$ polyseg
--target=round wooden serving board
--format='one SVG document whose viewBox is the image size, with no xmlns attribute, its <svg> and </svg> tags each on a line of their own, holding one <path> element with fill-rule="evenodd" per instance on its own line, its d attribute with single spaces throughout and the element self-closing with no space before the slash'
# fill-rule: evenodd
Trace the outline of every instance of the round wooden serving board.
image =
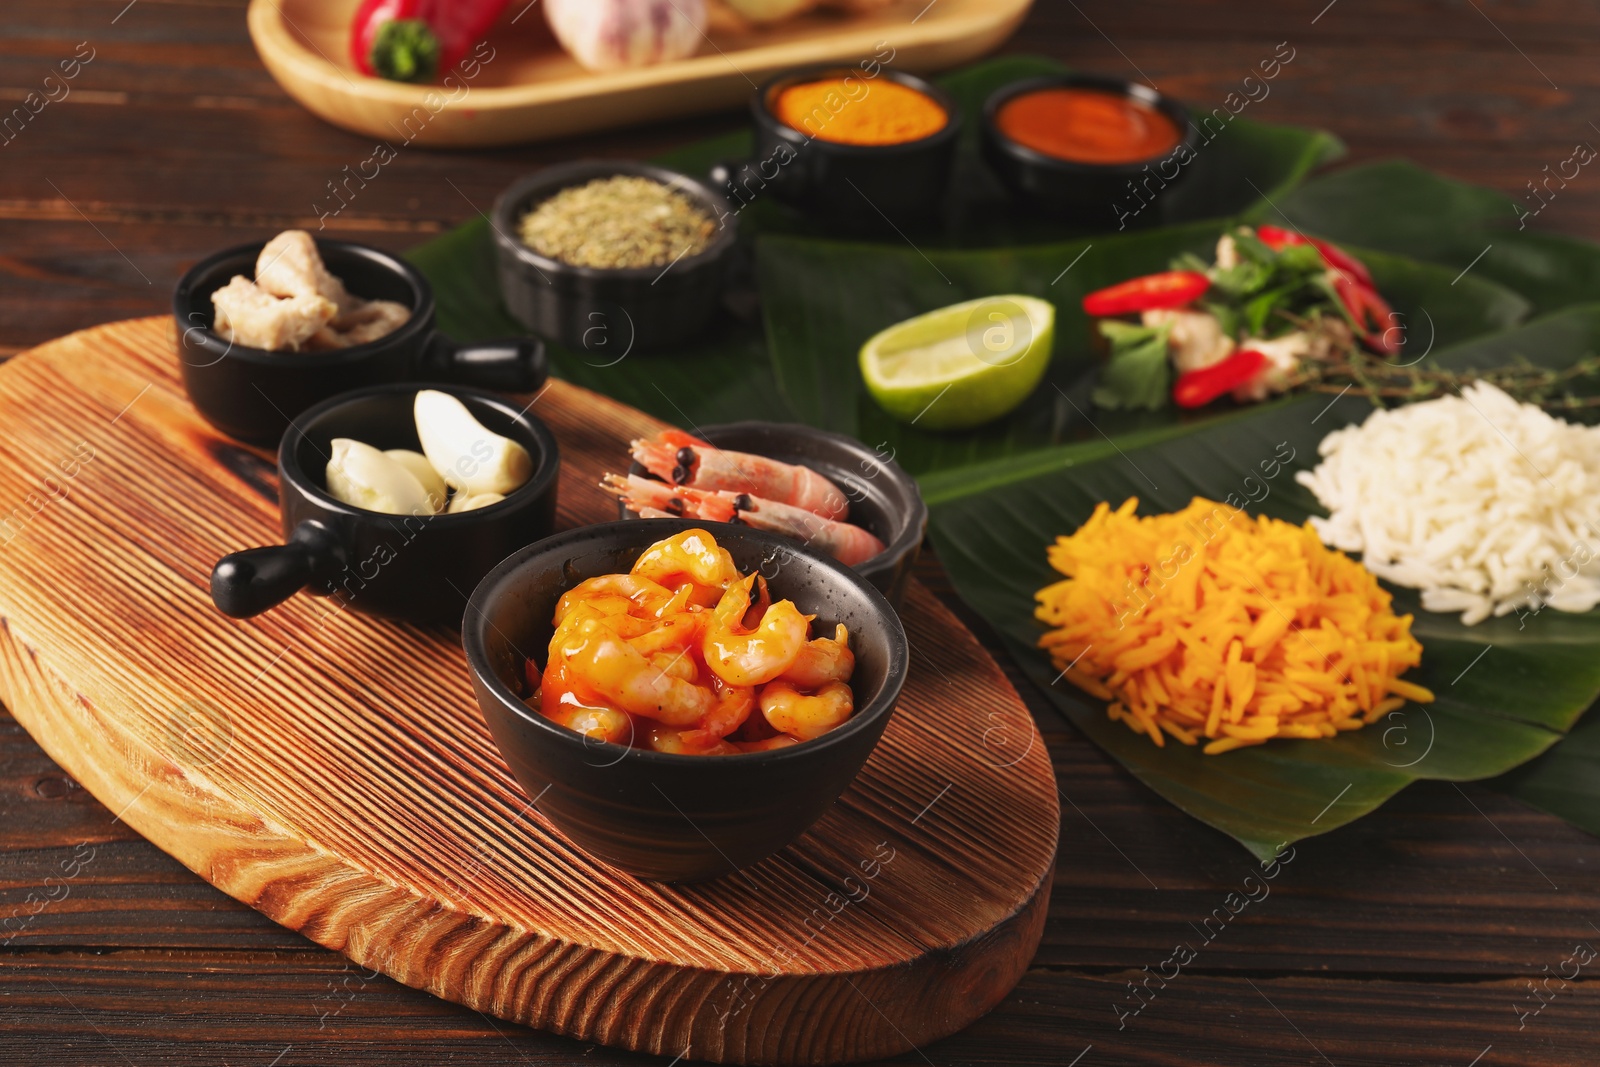
<svg viewBox="0 0 1600 1067">
<path fill-rule="evenodd" d="M 87 330 L 13 358 L 0 372 L 0 697 L 43 748 L 119 817 L 217 887 L 291 928 L 401 982 L 500 1017 L 601 1043 L 699 1061 L 816 1065 L 891 1055 L 958 1030 L 995 1005 L 1017 982 L 1041 938 L 1057 845 L 1058 797 L 1044 745 L 1018 696 L 972 636 L 923 587 L 912 587 L 903 614 L 913 648 L 912 671 L 893 721 L 860 778 L 805 838 L 757 867 L 709 884 L 681 887 L 639 882 L 585 857 L 551 827 L 508 773 L 476 708 L 456 634 L 377 621 L 305 594 L 254 621 L 227 620 L 208 601 L 208 572 L 225 552 L 277 540 L 276 469 L 268 454 L 223 440 L 191 408 L 177 379 L 171 320 L 151 318 Z M 564 527 L 614 517 L 613 504 L 594 484 L 624 460 L 626 440 L 660 427 L 646 415 L 558 381 L 533 401 L 564 449 L 560 517 Z"/>
</svg>

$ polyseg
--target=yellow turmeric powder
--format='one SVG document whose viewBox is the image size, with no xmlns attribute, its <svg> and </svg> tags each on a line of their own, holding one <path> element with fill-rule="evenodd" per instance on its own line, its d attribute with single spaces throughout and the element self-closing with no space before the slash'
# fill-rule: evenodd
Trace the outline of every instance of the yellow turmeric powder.
<svg viewBox="0 0 1600 1067">
<path fill-rule="evenodd" d="M 801 83 L 787 87 L 779 94 L 774 110 L 779 120 L 815 139 L 853 145 L 892 145 L 918 140 L 932 135 L 947 126 L 949 118 L 944 108 L 926 94 L 888 79 L 870 82 L 852 76 Z"/>
</svg>

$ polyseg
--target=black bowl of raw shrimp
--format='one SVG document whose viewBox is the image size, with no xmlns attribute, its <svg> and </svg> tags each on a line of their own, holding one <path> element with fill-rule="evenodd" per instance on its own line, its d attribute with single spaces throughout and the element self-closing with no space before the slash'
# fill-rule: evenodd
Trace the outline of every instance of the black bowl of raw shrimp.
<svg viewBox="0 0 1600 1067">
<path fill-rule="evenodd" d="M 596 859 L 643 879 L 671 882 L 702 882 L 760 862 L 806 832 L 854 780 L 883 733 L 907 675 L 908 643 L 898 617 L 878 590 L 849 568 L 769 531 L 667 519 L 652 522 L 622 521 L 563 532 L 513 554 L 485 578 L 469 599 L 462 637 L 477 699 L 500 751 L 520 784 L 567 839 Z M 800 612 L 816 616 L 811 633 L 833 634 L 837 624 L 846 626 L 855 664 L 848 680 L 855 706 L 849 718 L 821 735 L 784 747 L 722 755 L 678 754 L 597 739 L 561 726 L 530 705 L 529 662 L 536 674 L 547 665 L 554 610 L 563 593 L 592 577 L 627 573 L 643 552 L 658 541 L 702 527 L 729 553 L 741 574 L 761 573 L 774 602 L 789 599 Z"/>
<path fill-rule="evenodd" d="M 781 533 L 851 566 L 886 596 L 898 611 L 927 531 L 928 511 L 914 479 L 895 462 L 892 452 L 876 451 L 851 438 L 803 425 L 749 421 L 698 427 L 694 435 L 671 431 L 634 443 L 632 463 L 625 478 L 608 478 L 608 488 L 619 497 L 619 515 L 624 518 L 679 516 L 710 522 L 728 521 Z"/>
</svg>

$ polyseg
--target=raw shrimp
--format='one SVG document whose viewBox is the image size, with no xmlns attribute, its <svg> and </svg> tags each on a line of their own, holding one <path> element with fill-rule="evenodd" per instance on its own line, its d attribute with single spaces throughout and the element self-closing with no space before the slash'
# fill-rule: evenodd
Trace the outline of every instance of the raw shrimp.
<svg viewBox="0 0 1600 1067">
<path fill-rule="evenodd" d="M 760 708 L 768 723 L 781 733 L 802 741 L 816 738 L 830 731 L 848 719 L 853 711 L 853 695 L 849 686 L 841 682 L 829 682 L 812 695 L 803 694 L 786 682 L 776 681 L 764 687 L 760 699 Z"/>
<path fill-rule="evenodd" d="M 707 666 L 724 681 L 734 686 L 754 686 L 770 682 L 788 670 L 798 658 L 809 637 L 809 619 L 788 600 L 776 602 L 767 609 L 753 628 L 746 627 L 742 622 L 753 602 L 752 589 L 756 576 L 752 575 L 729 587 L 713 611 L 701 646 Z"/>
<path fill-rule="evenodd" d="M 681 431 L 671 430 L 631 443 L 632 458 L 665 482 L 704 491 L 727 491 L 750 494 L 803 509 L 827 519 L 842 520 L 848 516 L 848 500 L 843 492 L 826 477 L 806 467 L 787 464 L 762 456 L 721 449 Z"/>
<path fill-rule="evenodd" d="M 705 530 L 689 529 L 652 545 L 636 561 L 631 571 L 633 575 L 675 589 L 686 580 L 719 593 L 739 578 L 739 572 L 730 555 Z"/>
<path fill-rule="evenodd" d="M 802 690 L 817 690 L 831 682 L 848 682 L 853 672 L 855 658 L 848 644 L 848 630 L 844 624 L 837 624 L 835 638 L 819 638 L 808 642 L 794 664 L 779 677 L 778 681 L 787 682 Z"/>
<path fill-rule="evenodd" d="M 711 689 L 681 678 L 659 667 L 609 629 L 595 621 L 585 621 L 556 650 L 564 659 L 568 679 L 583 683 L 609 704 L 623 711 L 681 728 L 694 726 L 715 707 L 716 698 Z"/>
<path fill-rule="evenodd" d="M 853 566 L 873 558 L 884 550 L 884 543 L 865 529 L 849 523 L 828 520 L 803 509 L 746 493 L 708 492 L 682 486 L 675 487 L 635 475 L 625 476 L 608 474 L 601 486 L 620 498 L 629 509 L 641 514 L 649 512 L 721 522 L 741 522 L 755 528 L 781 533 L 829 554 L 846 565 Z"/>
</svg>

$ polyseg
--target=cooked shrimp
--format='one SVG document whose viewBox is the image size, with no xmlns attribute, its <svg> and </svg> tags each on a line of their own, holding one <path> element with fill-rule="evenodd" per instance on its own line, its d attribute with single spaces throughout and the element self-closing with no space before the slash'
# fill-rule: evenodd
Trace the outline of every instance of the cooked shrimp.
<svg viewBox="0 0 1600 1067">
<path fill-rule="evenodd" d="M 821 517 L 809 511 L 746 493 L 708 492 L 682 486 L 674 487 L 642 477 L 607 474 L 601 486 L 620 498 L 626 507 L 642 515 L 647 512 L 719 522 L 737 522 L 783 534 L 818 549 L 851 566 L 868 561 L 884 551 L 884 543 L 862 527 Z"/>
<path fill-rule="evenodd" d="M 849 686 L 841 682 L 829 682 L 813 695 L 803 694 L 786 682 L 776 681 L 762 689 L 760 704 L 763 715 L 774 729 L 797 740 L 811 740 L 828 732 L 846 721 L 853 712 L 853 695 Z"/>
<path fill-rule="evenodd" d="M 554 657 L 536 696 L 541 712 L 547 717 L 561 725 L 595 739 L 628 745 L 633 739 L 633 723 L 628 715 L 574 689 L 564 657 Z"/>
<path fill-rule="evenodd" d="M 853 672 L 855 658 L 848 644 L 848 630 L 844 624 L 837 624 L 835 638 L 819 638 L 808 642 L 795 662 L 778 680 L 789 683 L 802 690 L 817 690 L 831 682 L 848 682 Z"/>
<path fill-rule="evenodd" d="M 697 685 L 651 663 L 648 658 L 599 622 L 593 620 L 582 623 L 554 651 L 563 656 L 569 680 L 584 683 L 606 702 L 624 711 L 678 727 L 693 727 L 714 708 L 717 699 L 710 688 Z"/>
<path fill-rule="evenodd" d="M 827 519 L 842 520 L 848 516 L 848 499 L 836 485 L 810 468 L 788 464 L 762 456 L 721 449 L 681 431 L 669 430 L 650 438 L 634 440 L 631 444 L 632 457 L 658 478 L 666 482 L 705 491 L 726 491 L 751 494 L 803 509 Z"/>
<path fill-rule="evenodd" d="M 563 706 L 557 712 L 547 715 L 555 722 L 592 739 L 626 745 L 632 742 L 634 735 L 634 723 L 629 715 L 610 707 Z"/>
<path fill-rule="evenodd" d="M 753 687 L 724 685 L 718 680 L 714 687 L 718 692 L 718 705 L 704 718 L 697 729 L 684 732 L 682 736 L 685 743 L 693 747 L 705 748 L 714 745 L 742 726 L 756 705 L 756 692 Z"/>
<path fill-rule="evenodd" d="M 702 643 L 704 659 L 710 669 L 724 681 L 734 686 L 756 686 L 772 681 L 791 667 L 799 656 L 809 637 L 809 620 L 788 600 L 776 602 L 767 609 L 753 628 L 745 627 L 743 620 L 753 601 L 752 588 L 756 575 L 751 575 L 730 586 L 714 609 Z"/>
<path fill-rule="evenodd" d="M 718 738 L 708 745 L 703 746 L 688 740 L 693 731 L 683 731 L 662 727 L 652 727 L 649 731 L 646 740 L 647 747 L 653 751 L 685 755 L 731 755 L 739 753 L 742 749 Z"/>
<path fill-rule="evenodd" d="M 739 579 L 739 572 L 729 553 L 718 545 L 712 536 L 704 530 L 690 529 L 652 545 L 635 562 L 631 574 L 675 589 L 687 580 L 700 587 L 720 592 Z"/>
<path fill-rule="evenodd" d="M 585 580 L 567 592 L 559 599 L 552 623 L 559 626 L 566 613 L 577 604 L 605 597 L 621 597 L 649 612 L 655 612 L 672 600 L 674 591 L 646 577 L 634 574 L 609 574 Z"/>
<path fill-rule="evenodd" d="M 629 643 L 637 650 L 648 657 L 658 654 L 682 657 L 686 650 L 699 646 L 703 638 L 705 626 L 709 619 L 709 612 L 683 612 L 665 617 L 662 621 L 652 624 L 644 633 L 630 637 Z M 689 659 L 691 670 L 697 667 L 693 660 Z"/>
</svg>

